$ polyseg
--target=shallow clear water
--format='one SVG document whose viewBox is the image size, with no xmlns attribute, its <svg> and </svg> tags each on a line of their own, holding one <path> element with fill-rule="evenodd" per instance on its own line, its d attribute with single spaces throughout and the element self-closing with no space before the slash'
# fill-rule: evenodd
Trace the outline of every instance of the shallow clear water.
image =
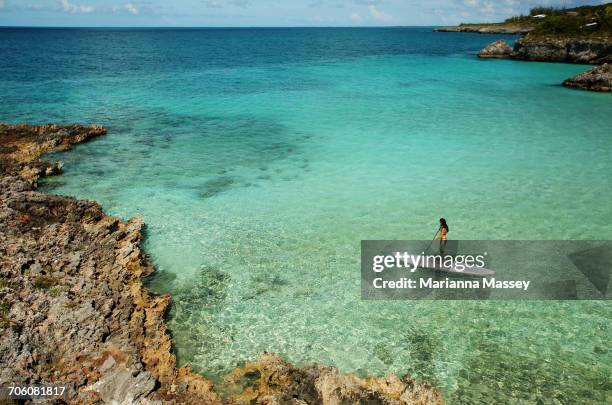
<svg viewBox="0 0 612 405">
<path fill-rule="evenodd" d="M 110 128 L 107 136 L 53 157 L 65 162 L 64 175 L 46 180 L 45 190 L 99 201 L 109 213 L 126 218 L 139 213 L 148 224 L 146 246 L 158 270 L 150 285 L 156 291 L 174 294 L 169 322 L 179 358 L 216 381 L 233 367 L 263 351 L 273 351 L 298 364 L 320 362 L 363 374 L 408 373 L 441 387 L 450 403 L 511 402 L 603 403 L 610 399 L 610 305 L 605 302 L 370 302 L 360 300 L 359 249 L 361 239 L 431 239 L 440 215 L 448 218 L 453 239 L 610 239 L 611 235 L 612 102 L 609 95 L 567 90 L 557 84 L 582 70 L 585 66 L 476 60 L 475 53 L 496 36 L 436 34 L 424 29 L 114 30 L 0 30 L 0 51 L 14 56 L 0 67 L 0 120 L 12 122 L 97 122 Z"/>
</svg>

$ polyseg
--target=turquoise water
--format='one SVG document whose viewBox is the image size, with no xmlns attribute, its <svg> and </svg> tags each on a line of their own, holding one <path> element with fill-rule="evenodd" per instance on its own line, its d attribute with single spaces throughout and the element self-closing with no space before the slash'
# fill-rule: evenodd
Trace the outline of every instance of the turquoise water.
<svg viewBox="0 0 612 405">
<path fill-rule="evenodd" d="M 359 248 L 361 239 L 427 239 L 433 237 L 439 216 L 448 218 L 453 239 L 611 239 L 612 99 L 609 95 L 569 90 L 557 85 L 564 79 L 584 70 L 585 66 L 476 60 L 474 54 L 496 36 L 432 34 L 429 29 L 302 30 L 0 30 L 2 51 L 26 50 L 0 69 L 1 121 L 94 122 L 109 126 L 108 136 L 52 157 L 65 162 L 64 175 L 46 180 L 45 190 L 99 201 L 109 213 L 127 218 L 137 213 L 147 221 L 146 245 L 158 272 L 150 282 L 153 291 L 174 295 L 168 322 L 179 358 L 218 382 L 234 366 L 264 351 L 275 351 L 296 364 L 319 362 L 361 374 L 410 373 L 439 387 L 451 403 L 603 403 L 611 401 L 610 306 L 607 302 L 371 302 L 360 300 Z"/>
</svg>

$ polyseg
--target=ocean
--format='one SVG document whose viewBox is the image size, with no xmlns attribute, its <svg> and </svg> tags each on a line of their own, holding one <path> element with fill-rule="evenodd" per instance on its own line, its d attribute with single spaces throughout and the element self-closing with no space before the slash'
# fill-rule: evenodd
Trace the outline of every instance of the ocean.
<svg viewBox="0 0 612 405">
<path fill-rule="evenodd" d="M 15 123 L 97 123 L 109 128 L 106 136 L 49 158 L 65 162 L 63 175 L 44 180 L 42 190 L 100 202 L 108 213 L 125 218 L 140 214 L 147 224 L 145 246 L 158 271 L 148 282 L 155 293 L 171 293 L 174 300 L 167 319 L 179 359 L 219 384 L 229 370 L 264 351 L 276 352 L 297 365 L 318 362 L 361 375 L 410 374 L 441 389 L 449 403 L 603 403 L 611 399 L 612 354 L 609 348 L 612 312 L 609 302 L 471 301 L 362 301 L 360 297 L 360 240 L 365 239 L 432 239 L 440 217 L 448 219 L 451 239 L 612 239 L 612 154 L 612 99 L 609 95 L 565 89 L 559 84 L 587 66 L 478 59 L 475 54 L 499 35 L 433 33 L 431 28 L 205 29 L 0 29 L 0 121 Z"/>
</svg>

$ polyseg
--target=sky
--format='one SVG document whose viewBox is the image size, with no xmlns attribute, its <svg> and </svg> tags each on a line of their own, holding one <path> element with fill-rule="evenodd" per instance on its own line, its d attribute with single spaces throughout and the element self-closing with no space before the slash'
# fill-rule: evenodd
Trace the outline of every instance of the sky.
<svg viewBox="0 0 612 405">
<path fill-rule="evenodd" d="M 139 27 L 144 26 L 201 27 L 304 26 L 419 26 L 448 25 L 463 22 L 481 22 L 500 21 L 510 16 L 528 12 L 530 8 L 539 5 L 569 7 L 579 5 L 607 3 L 608 0 L 420 0 L 0 0 L 0 26 L 68 26 Z"/>
</svg>

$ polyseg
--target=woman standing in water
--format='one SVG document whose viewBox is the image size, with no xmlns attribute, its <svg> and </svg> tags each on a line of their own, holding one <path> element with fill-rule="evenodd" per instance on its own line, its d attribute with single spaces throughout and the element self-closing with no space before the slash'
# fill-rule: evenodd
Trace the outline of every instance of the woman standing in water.
<svg viewBox="0 0 612 405">
<path fill-rule="evenodd" d="M 449 232 L 449 228 L 445 219 L 446 218 L 440 218 L 439 223 L 440 221 L 440 226 L 439 231 L 440 235 L 438 239 L 439 241 L 440 239 L 440 253 L 444 255 L 444 249 L 446 245 L 447 241 L 447 233 Z"/>
</svg>

